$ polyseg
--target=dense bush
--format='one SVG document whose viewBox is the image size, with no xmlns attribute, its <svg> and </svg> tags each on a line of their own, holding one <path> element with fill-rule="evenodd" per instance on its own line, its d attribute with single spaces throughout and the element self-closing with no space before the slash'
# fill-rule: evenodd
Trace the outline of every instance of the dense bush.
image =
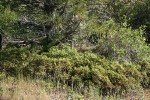
<svg viewBox="0 0 150 100">
<path fill-rule="evenodd" d="M 35 52 L 29 52 L 28 50 L 24 49 L 12 49 L 4 50 L 0 51 L 1 59 L 0 61 L 1 73 L 5 73 L 7 75 L 12 76 L 16 76 L 20 74 L 23 74 L 24 78 L 28 76 L 32 78 L 37 78 L 48 79 L 54 82 L 54 84 L 60 84 L 69 86 L 73 89 L 77 90 L 81 90 L 82 88 L 86 88 L 94 85 L 99 87 L 99 89 L 106 90 L 113 90 L 118 91 L 123 90 L 127 90 L 133 87 L 133 85 L 136 86 L 140 86 L 140 82 L 141 83 L 146 86 L 146 85 L 150 84 L 149 78 L 148 75 L 148 71 L 150 68 L 149 66 L 150 64 L 147 62 L 142 61 L 139 65 L 131 63 L 125 63 L 121 64 L 116 61 L 112 62 L 103 57 L 96 54 L 90 52 L 80 53 L 76 51 L 76 50 L 64 45 L 55 47 L 49 49 L 49 52 L 38 54 Z"/>
<path fill-rule="evenodd" d="M 26 63 L 28 63 L 28 57 L 30 54 L 30 52 L 25 49 L 21 49 L 13 48 L 12 49 L 8 49 L 2 50 L 0 52 L 0 70 L 1 68 L 0 72 L 5 72 L 6 74 L 7 75 L 16 76 L 21 73 L 22 73 L 21 70 L 22 72 L 22 68 L 26 67 Z"/>
<path fill-rule="evenodd" d="M 143 33 L 144 28 L 140 27 L 142 28 L 134 30 L 125 22 L 121 25 L 114 23 L 113 19 L 102 24 L 100 27 L 101 30 L 99 30 L 102 36 L 101 37 L 98 44 L 96 45 L 98 45 L 96 49 L 94 49 L 94 52 L 101 54 L 99 55 L 104 55 L 106 57 L 111 60 L 116 60 L 122 62 L 132 62 L 137 63 L 142 60 L 148 58 L 150 53 L 150 46 L 148 46 L 145 42 L 145 38 L 143 37 L 144 31 Z"/>
</svg>

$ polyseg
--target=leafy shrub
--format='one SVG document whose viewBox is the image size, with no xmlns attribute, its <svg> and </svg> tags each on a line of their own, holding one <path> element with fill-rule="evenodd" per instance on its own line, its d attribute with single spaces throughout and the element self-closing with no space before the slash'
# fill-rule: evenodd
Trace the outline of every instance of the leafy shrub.
<svg viewBox="0 0 150 100">
<path fill-rule="evenodd" d="M 141 67 L 140 71 L 142 74 L 143 78 L 142 82 L 141 82 L 144 87 L 149 87 L 150 85 L 150 60 L 141 60 L 143 61 L 139 61 L 141 62 L 139 63 Z"/>
<path fill-rule="evenodd" d="M 28 57 L 30 53 L 29 51 L 23 48 L 19 49 L 15 48 L 8 48 L 10 49 L 5 49 L 0 51 L 0 69 L 1 69 L 0 71 L 3 72 L 4 72 L 8 75 L 17 76 L 17 75 L 22 73 L 22 68 L 24 68 L 28 62 Z"/>
<path fill-rule="evenodd" d="M 87 88 L 94 85 L 100 87 L 98 88 L 104 91 L 107 90 L 109 91 L 114 90 L 118 92 L 120 91 L 127 90 L 131 88 L 135 85 L 139 86 L 141 82 L 142 83 L 144 84 L 148 83 L 148 75 L 144 73 L 147 71 L 149 67 L 149 63 L 145 62 L 141 62 L 139 65 L 131 63 L 124 63 L 120 64 L 119 62 L 115 61 L 110 61 L 103 57 L 93 53 L 89 52 L 80 53 L 73 49 L 67 46 L 61 45 L 63 46 L 58 46 L 50 48 L 48 52 L 40 54 L 38 54 L 35 52 L 30 52 L 26 49 L 15 49 L 17 48 L 5 50 L 0 51 L 1 56 L 0 64 L 2 68 L 1 72 L 11 76 L 15 76 L 20 73 L 21 74 L 22 73 L 25 77 L 29 76 L 32 78 L 37 78 L 48 79 L 52 81 L 56 86 L 61 84 L 64 86 L 66 85 L 70 87 L 74 90 L 74 89 L 79 91 L 83 89 L 83 88 Z M 146 81 L 143 79 L 147 79 Z"/>
<path fill-rule="evenodd" d="M 106 57 L 111 60 L 116 60 L 122 62 L 136 62 L 136 63 L 146 58 L 150 55 L 150 48 L 145 42 L 145 38 L 143 37 L 144 31 L 143 33 L 144 28 L 142 28 L 134 30 L 129 26 L 128 26 L 126 22 L 120 25 L 115 23 L 113 20 L 111 20 L 102 24 L 100 27 L 99 33 L 102 35 L 99 41 L 99 43 L 96 49 L 92 50 L 95 52 L 101 54 L 99 55 L 104 55 Z"/>
</svg>

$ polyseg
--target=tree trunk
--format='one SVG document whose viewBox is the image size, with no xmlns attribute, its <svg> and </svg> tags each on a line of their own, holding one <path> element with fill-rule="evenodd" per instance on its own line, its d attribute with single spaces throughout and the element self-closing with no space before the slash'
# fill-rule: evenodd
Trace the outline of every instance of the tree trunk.
<svg viewBox="0 0 150 100">
<path fill-rule="evenodd" d="M 2 43 L 3 37 L 2 39 L 2 34 L 0 34 L 0 50 L 2 50 Z"/>
</svg>

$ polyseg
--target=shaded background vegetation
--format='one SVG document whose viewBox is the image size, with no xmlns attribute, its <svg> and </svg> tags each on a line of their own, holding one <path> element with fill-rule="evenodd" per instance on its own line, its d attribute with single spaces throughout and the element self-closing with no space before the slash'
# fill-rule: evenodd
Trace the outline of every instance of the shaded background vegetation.
<svg viewBox="0 0 150 100">
<path fill-rule="evenodd" d="M 94 1 L 86 0 L 18 0 L 1 0 L 0 3 L 0 70 L 1 75 L 0 78 L 2 80 L 11 76 L 17 79 L 21 76 L 25 78 L 40 79 L 51 82 L 55 87 L 60 86 L 64 88 L 69 88 L 74 91 L 84 94 L 92 88 L 90 87 L 96 87 L 101 95 L 106 95 L 116 93 L 120 94 L 126 92 L 131 89 L 141 87 L 148 88 L 150 85 L 150 45 L 149 47 L 150 39 L 150 24 L 149 20 L 150 4 L 149 0 L 124 1 L 120 0 L 96 0 Z"/>
</svg>

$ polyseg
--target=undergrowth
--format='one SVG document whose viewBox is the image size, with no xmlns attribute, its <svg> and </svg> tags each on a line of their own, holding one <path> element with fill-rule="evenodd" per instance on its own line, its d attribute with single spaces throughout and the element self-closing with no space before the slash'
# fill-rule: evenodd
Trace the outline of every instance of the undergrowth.
<svg viewBox="0 0 150 100">
<path fill-rule="evenodd" d="M 150 84 L 149 72 L 150 68 L 150 61 L 146 60 L 142 61 L 138 64 L 134 63 L 130 63 L 124 62 L 125 63 L 120 63 L 116 61 L 112 61 L 108 60 L 104 57 L 91 52 L 87 52 L 81 53 L 76 51 L 76 50 L 64 45 L 60 46 L 58 46 L 50 48 L 48 52 L 43 53 L 39 54 L 38 51 L 34 50 L 34 51 L 30 50 L 30 51 L 25 48 L 19 48 L 21 49 L 14 48 L 3 50 L 0 51 L 1 58 L 0 63 L 0 69 L 1 75 L 0 77 L 1 79 L 9 77 L 9 76 L 14 77 L 18 77 L 22 76 L 27 78 L 29 77 L 32 79 L 41 79 L 50 82 L 52 82 L 54 87 L 60 87 L 63 89 L 69 88 L 73 91 L 75 91 L 82 94 L 85 94 L 89 92 L 91 86 L 96 87 L 98 90 L 98 94 L 106 95 L 115 94 L 113 93 L 124 95 L 129 91 L 127 90 L 131 90 L 136 87 L 136 88 L 140 88 L 142 86 L 147 88 Z"/>
</svg>

